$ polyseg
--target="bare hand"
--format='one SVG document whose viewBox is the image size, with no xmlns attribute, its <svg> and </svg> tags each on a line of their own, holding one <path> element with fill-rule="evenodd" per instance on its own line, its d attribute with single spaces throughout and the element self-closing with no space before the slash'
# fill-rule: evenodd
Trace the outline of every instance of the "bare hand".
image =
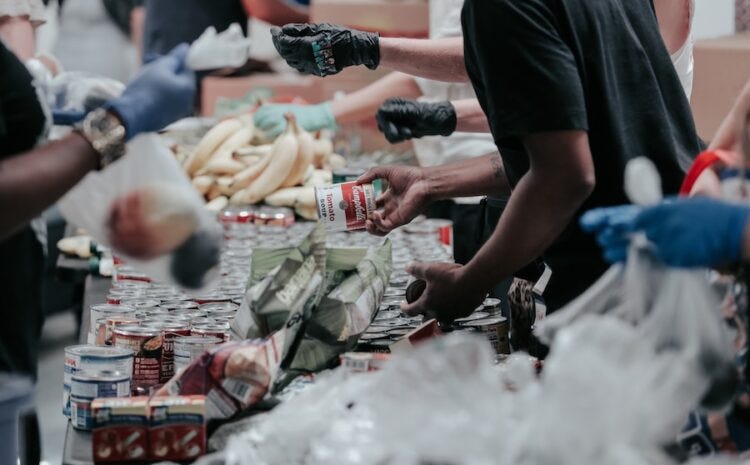
<svg viewBox="0 0 750 465">
<path fill-rule="evenodd" d="M 415 263 L 408 266 L 407 271 L 415 277 L 426 281 L 426 288 L 421 297 L 411 304 L 402 304 L 402 311 L 408 315 L 416 315 L 423 314 L 430 318 L 435 318 L 441 322 L 451 322 L 456 319 L 469 316 L 481 305 L 487 294 L 486 290 L 475 289 L 466 278 L 463 265 L 451 263 Z"/>
<path fill-rule="evenodd" d="M 388 182 L 388 189 L 377 198 L 376 205 L 381 210 L 374 212 L 368 220 L 366 226 L 368 232 L 375 235 L 384 235 L 396 228 L 410 222 L 424 210 L 431 200 L 429 187 L 424 175 L 424 170 L 420 168 L 404 166 L 387 166 L 370 169 L 356 181 L 361 184 L 369 183 L 379 178 Z"/>
</svg>

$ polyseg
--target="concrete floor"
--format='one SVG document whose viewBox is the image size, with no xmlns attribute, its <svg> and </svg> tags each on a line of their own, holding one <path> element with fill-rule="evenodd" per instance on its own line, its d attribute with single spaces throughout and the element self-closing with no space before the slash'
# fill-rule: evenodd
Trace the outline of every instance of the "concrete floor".
<svg viewBox="0 0 750 465">
<path fill-rule="evenodd" d="M 62 414 L 62 391 L 64 356 L 64 347 L 77 343 L 77 331 L 75 319 L 72 311 L 49 316 L 45 322 L 40 348 L 40 354 L 38 370 L 38 381 L 36 395 L 36 405 L 40 424 L 42 439 L 42 458 L 46 465 L 60 465 L 62 461 L 62 456 L 67 420 Z"/>
</svg>

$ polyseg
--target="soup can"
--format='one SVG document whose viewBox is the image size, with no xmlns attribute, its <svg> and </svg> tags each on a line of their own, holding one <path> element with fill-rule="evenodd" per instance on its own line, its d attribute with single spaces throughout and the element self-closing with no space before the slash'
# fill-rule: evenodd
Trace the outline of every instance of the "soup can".
<svg viewBox="0 0 750 465">
<path fill-rule="evenodd" d="M 183 336 L 187 336 L 191 334 L 190 325 L 188 321 L 169 320 L 164 320 L 160 321 L 146 321 L 142 323 L 145 326 L 156 328 L 160 330 L 163 344 L 162 349 L 160 379 L 160 384 L 163 384 L 170 380 L 175 374 L 175 367 L 174 342 L 176 338 Z"/>
<path fill-rule="evenodd" d="M 363 229 L 368 218 L 376 208 L 375 201 L 377 194 L 374 184 L 358 184 L 354 181 L 328 186 L 315 188 L 316 203 L 320 220 L 324 223 L 326 230 L 331 231 L 347 231 Z"/>
<path fill-rule="evenodd" d="M 99 347 L 91 345 L 77 345 L 64 348 L 65 358 L 64 365 L 63 388 L 64 393 L 63 400 L 63 414 L 68 417 L 70 413 L 70 397 L 72 378 L 73 375 L 81 371 L 98 371 L 107 370 L 125 373 L 132 373 L 133 367 L 133 351 L 125 348 L 107 347 Z"/>
<path fill-rule="evenodd" d="M 214 323 L 207 323 L 193 324 L 191 328 L 191 335 L 206 337 L 215 337 L 221 339 L 222 344 L 230 339 L 230 323 L 224 323 L 216 322 Z"/>
<path fill-rule="evenodd" d="M 161 302 L 160 300 L 152 298 L 137 298 L 133 299 L 122 299 L 123 305 L 127 305 L 137 310 L 149 309 L 158 308 Z"/>
<path fill-rule="evenodd" d="M 221 338 L 208 336 L 181 336 L 174 339 L 174 356 L 175 372 L 178 373 L 199 357 L 205 352 L 219 345 L 223 342 Z"/>
<path fill-rule="evenodd" d="M 136 312 L 132 306 L 124 305 L 98 304 L 90 306 L 90 326 L 89 331 L 91 334 L 95 334 L 97 329 L 95 323 L 100 320 L 108 318 L 108 317 L 117 315 L 119 316 L 132 315 Z"/>
<path fill-rule="evenodd" d="M 113 343 L 115 347 L 131 349 L 134 353 L 133 366 L 133 373 L 131 387 L 134 395 L 148 395 L 152 388 L 160 384 L 161 374 L 161 365 L 163 346 L 162 333 L 160 329 L 148 326 L 124 325 L 116 327 L 113 331 Z"/>
<path fill-rule="evenodd" d="M 112 315 L 105 318 L 99 319 L 96 323 L 95 344 L 99 346 L 112 346 L 112 332 L 115 326 L 129 324 L 139 324 L 139 319 L 134 315 Z"/>
<path fill-rule="evenodd" d="M 131 374 L 115 371 L 104 370 L 100 371 L 83 371 L 76 373 L 72 376 L 71 387 L 71 397 L 84 398 L 92 400 L 96 398 L 121 397 L 126 397 L 130 396 L 131 388 L 130 386 Z"/>
<path fill-rule="evenodd" d="M 487 338 L 497 354 L 510 354 L 509 331 L 508 319 L 501 317 L 490 317 L 484 319 L 476 320 L 466 323 L 462 326 L 475 330 Z"/>
<path fill-rule="evenodd" d="M 229 317 L 234 317 L 239 307 L 235 304 L 231 302 L 221 302 L 219 303 L 212 303 L 204 304 L 199 306 L 199 310 L 205 314 L 210 317 L 222 316 Z"/>
</svg>

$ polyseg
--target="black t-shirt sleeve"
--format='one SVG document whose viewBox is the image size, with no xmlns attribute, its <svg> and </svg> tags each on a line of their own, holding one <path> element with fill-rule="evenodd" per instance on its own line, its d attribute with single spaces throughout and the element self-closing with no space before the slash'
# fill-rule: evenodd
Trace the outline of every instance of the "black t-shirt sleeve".
<svg viewBox="0 0 750 465">
<path fill-rule="evenodd" d="M 575 57 L 560 35 L 555 16 L 548 6 L 550 2 L 542 0 L 467 0 L 464 22 L 468 45 L 467 55 L 472 62 L 466 64 L 481 81 L 485 100 L 485 108 L 496 140 L 539 132 L 562 130 L 588 130 L 587 116 L 583 87 Z"/>
</svg>

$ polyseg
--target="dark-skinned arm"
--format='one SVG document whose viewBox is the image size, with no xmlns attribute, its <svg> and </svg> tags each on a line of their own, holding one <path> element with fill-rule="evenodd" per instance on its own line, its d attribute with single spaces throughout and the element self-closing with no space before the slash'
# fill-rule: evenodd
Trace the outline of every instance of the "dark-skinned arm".
<svg viewBox="0 0 750 465">
<path fill-rule="evenodd" d="M 0 209 L 3 213 L 0 217 L 0 239 L 6 237 L 16 229 L 40 214 L 80 181 L 88 172 L 96 168 L 99 157 L 87 140 L 78 133 L 72 133 L 62 139 L 0 161 Z"/>
</svg>

